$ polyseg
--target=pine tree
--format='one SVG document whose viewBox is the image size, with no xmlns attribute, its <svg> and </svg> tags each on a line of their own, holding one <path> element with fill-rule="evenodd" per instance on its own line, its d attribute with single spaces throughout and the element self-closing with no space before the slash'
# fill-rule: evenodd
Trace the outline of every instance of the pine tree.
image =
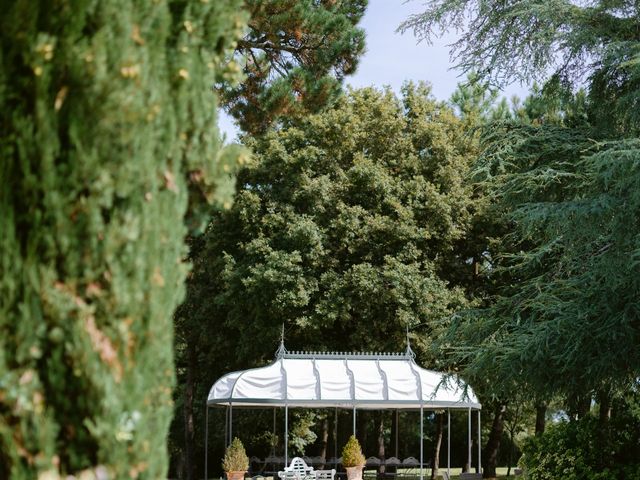
<svg viewBox="0 0 640 480">
<path fill-rule="evenodd" d="M 364 52 L 364 31 L 356 26 L 364 14 L 368 0 L 245 0 L 246 8 L 251 14 L 246 35 L 236 44 L 235 60 L 243 64 L 244 80 L 235 87 L 225 83 L 219 84 L 224 105 L 245 132 L 262 133 L 278 119 L 286 122 L 320 110 L 335 101 L 339 94 L 341 82 L 345 75 L 355 72 L 359 58 Z"/>
<path fill-rule="evenodd" d="M 241 33 L 245 21 L 239 1 L 114 1 L 1 1 L 0 114 L 2 127 L 0 186 L 0 479 L 66 478 L 76 474 L 118 478 L 166 478 L 166 436 L 172 412 L 173 361 L 171 315 L 183 296 L 187 231 L 197 229 L 203 204 L 227 202 L 232 185 L 226 174 L 236 163 L 235 151 L 221 151 L 215 124 L 216 101 L 209 88 L 214 79 L 234 73 L 216 67 Z"/>
</svg>

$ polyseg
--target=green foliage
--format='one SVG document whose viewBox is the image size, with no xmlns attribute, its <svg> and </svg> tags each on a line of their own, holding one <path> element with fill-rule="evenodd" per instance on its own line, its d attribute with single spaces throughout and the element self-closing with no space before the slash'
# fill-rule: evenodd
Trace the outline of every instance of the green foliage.
<svg viewBox="0 0 640 480">
<path fill-rule="evenodd" d="M 343 77 L 354 72 L 360 55 L 364 54 L 364 31 L 356 27 L 364 14 L 368 0 L 245 0 L 246 9 L 251 13 L 248 30 L 236 47 L 236 60 L 243 63 L 244 80 L 237 87 L 224 83 L 220 84 L 223 103 L 245 132 L 262 133 L 279 118 L 286 121 L 315 112 L 336 100 Z"/>
<path fill-rule="evenodd" d="M 171 314 L 184 295 L 186 215 L 190 229 L 196 229 L 202 204 L 227 202 L 233 185 L 224 172 L 237 163 L 234 150 L 221 151 L 215 124 L 216 101 L 208 86 L 223 71 L 215 68 L 242 30 L 241 2 L 235 1 L 20 1 L 2 2 L 0 76 L 0 115 L 2 123 L 0 185 L 0 477 L 6 479 L 59 478 L 100 469 L 113 478 L 166 478 L 166 436 L 172 412 L 173 363 Z"/>
<path fill-rule="evenodd" d="M 342 453 L 342 462 L 345 467 L 353 467 L 364 466 L 366 459 L 362 452 L 360 444 L 355 435 L 351 435 L 349 439 L 343 448 Z"/>
<path fill-rule="evenodd" d="M 495 397 L 510 398 L 517 391 L 544 398 L 563 393 L 581 416 L 588 410 L 593 392 L 629 392 L 640 377 L 640 324 L 638 321 L 638 185 L 640 185 L 640 144 L 638 141 L 640 90 L 640 26 L 637 1 L 524 0 L 515 2 L 436 0 L 427 3 L 425 12 L 411 17 L 400 29 L 412 29 L 427 41 L 440 31 L 455 26 L 463 30 L 453 52 L 465 72 L 476 72 L 480 81 L 503 86 L 516 78 L 527 83 L 546 80 L 542 89 L 534 84 L 534 91 L 522 104 L 514 101 L 509 113 L 504 103 L 497 118 L 505 120 L 486 128 L 483 151 L 476 165 L 476 190 L 484 193 L 492 205 L 484 214 L 495 219 L 481 281 L 488 284 L 483 308 L 456 316 L 438 342 L 449 354 L 446 361 L 461 368 L 465 376 L 478 382 L 473 386 Z M 482 100 L 472 89 L 465 98 L 466 105 L 474 105 L 474 100 Z M 475 101 L 475 109 L 482 111 L 482 102 Z M 581 82 L 585 89 L 573 92 Z"/>
<path fill-rule="evenodd" d="M 518 79 L 528 82 L 537 79 L 546 79 L 550 67 L 557 67 L 559 72 L 578 74 L 583 73 L 585 58 L 590 55 L 599 60 L 609 57 L 615 49 L 638 40 L 636 30 L 638 25 L 637 6 L 632 0 L 626 0 L 613 2 L 601 0 L 582 5 L 568 0 L 553 0 L 542 2 L 535 0 L 526 0 L 509 3 L 493 0 L 462 1 L 458 0 L 435 0 L 428 3 L 424 12 L 413 15 L 401 25 L 400 31 L 412 30 L 419 38 L 430 40 L 439 32 L 454 27 L 462 29 L 463 34 L 454 46 L 460 64 L 467 71 L 476 71 L 502 83 Z M 618 67 L 622 66 L 622 62 L 615 62 Z"/>
<path fill-rule="evenodd" d="M 474 274 L 472 266 L 458 260 L 472 214 L 471 191 L 462 183 L 476 146 L 474 138 L 465 135 L 463 124 L 446 105 L 431 98 L 427 86 L 407 85 L 401 100 L 391 93 L 367 89 L 350 92 L 331 109 L 248 142 L 254 156 L 239 172 L 237 193 L 230 209 L 215 213 L 205 235 L 192 243 L 194 271 L 188 285 L 187 299 L 176 315 L 177 334 L 181 340 L 179 357 L 186 369 L 189 348 L 193 349 L 196 365 L 194 398 L 203 398 L 213 379 L 229 371 L 271 361 L 284 323 L 288 348 L 395 351 L 404 345 L 406 325 L 412 327 L 412 345 L 423 362 L 432 362 L 429 334 L 442 327 L 440 321 L 468 302 L 462 289 Z M 196 402 L 196 425 L 201 425 L 204 413 Z M 171 442 L 183 442 L 178 431 Z"/>
<path fill-rule="evenodd" d="M 457 0 L 436 0 L 427 3 L 426 11 L 410 17 L 401 27 L 401 31 L 412 30 L 421 38 L 429 40 L 440 32 L 452 27 L 460 29 L 462 34 L 454 46 L 454 54 L 464 71 L 477 72 L 480 78 L 494 84 L 505 85 L 515 80 L 529 83 L 535 80 L 546 81 L 549 73 L 555 73 L 556 80 L 566 85 L 580 83 L 588 77 L 591 122 L 601 130 L 617 136 L 630 131 L 638 133 L 640 122 L 640 39 L 637 34 L 640 24 L 636 1 L 630 0 L 614 1 L 601 0 L 583 3 L 566 0 L 505 2 L 498 0 L 461 1 Z"/>
<path fill-rule="evenodd" d="M 506 114 L 495 108 L 495 104 L 498 96 L 498 91 L 490 88 L 487 84 L 482 82 L 475 73 L 471 73 L 465 82 L 458 85 L 456 89 L 452 94 L 449 102 L 458 116 L 466 120 L 471 124 L 477 125 L 481 122 L 489 119 L 496 115 L 500 118 Z"/>
<path fill-rule="evenodd" d="M 245 451 L 244 444 L 236 437 L 226 450 L 222 465 L 224 471 L 226 472 L 247 471 L 249 467 L 249 459 Z"/>
<path fill-rule="evenodd" d="M 460 23 L 466 11 L 473 15 L 458 46 L 461 62 L 470 71 L 476 71 L 482 81 L 518 78 L 529 81 L 546 72 L 560 58 L 555 75 L 521 104 L 513 104 L 510 122 L 495 124 L 486 130 L 484 150 L 476 166 L 477 189 L 486 192 L 493 206 L 488 212 L 503 225 L 487 253 L 491 267 L 485 270 L 484 279 L 500 285 L 492 297 L 493 307 L 456 318 L 444 341 L 458 340 L 461 344 L 453 356 L 456 363 L 467 365 L 466 373 L 504 392 L 529 386 L 543 395 L 559 391 L 579 395 L 612 383 L 625 390 L 640 372 L 640 358 L 636 349 L 640 336 L 637 319 L 637 221 L 638 143 L 636 138 L 639 66 L 636 5 L 632 2 L 594 2 L 586 6 L 563 0 L 550 2 L 523 1 L 512 4 L 497 2 L 461 2 L 444 0 L 429 3 L 425 13 L 413 17 L 404 25 L 429 38 L 437 29 Z M 586 55 L 597 60 L 580 70 L 590 78 L 586 91 L 571 92 L 576 70 Z"/>
<path fill-rule="evenodd" d="M 301 456 L 305 454 L 305 448 L 315 442 L 317 438 L 317 434 L 313 430 L 313 428 L 316 424 L 316 417 L 318 416 L 315 412 L 307 410 L 304 410 L 294 413 L 294 419 L 289 434 L 289 445 L 295 453 Z"/>
<path fill-rule="evenodd" d="M 455 321 L 449 336 L 468 339 L 474 347 L 465 352 L 470 374 L 481 376 L 483 371 L 494 371 L 497 385 L 522 384 L 522 380 L 539 391 L 585 392 L 612 381 L 624 389 L 640 373 L 640 358 L 637 349 L 640 333 L 634 318 L 639 286 L 637 282 L 638 224 L 634 219 L 640 214 L 638 192 L 640 145 L 637 140 L 595 143 L 593 131 L 551 126 L 542 127 L 507 127 L 494 131 L 480 171 L 491 184 L 495 203 L 514 229 L 505 239 L 513 253 L 503 256 L 494 274 L 503 274 L 518 282 L 504 285 L 492 308 Z"/>
<path fill-rule="evenodd" d="M 584 480 L 633 479 L 640 478 L 640 434 L 637 428 L 639 419 L 623 410 L 618 418 L 614 417 L 604 430 L 596 418 L 589 416 L 575 422 L 562 422 L 550 425 L 542 436 L 529 437 L 524 444 L 524 454 L 519 463 L 524 468 L 527 478 L 533 480 Z"/>
<path fill-rule="evenodd" d="M 429 98 L 426 87 L 408 86 L 401 104 L 392 94 L 368 89 L 353 92 L 330 111 L 308 118 L 297 126 L 274 132 L 250 143 L 255 159 L 239 173 L 239 188 L 233 207 L 214 216 L 197 257 L 187 303 L 197 320 L 210 342 L 235 343 L 236 357 L 221 359 L 230 368 L 272 357 L 283 320 L 289 327 L 288 338 L 308 348 L 373 349 L 395 349 L 403 343 L 405 325 L 418 326 L 424 334 L 466 301 L 461 290 L 454 287 L 459 279 L 449 273 L 447 267 L 456 255 L 455 248 L 469 224 L 469 191 L 462 185 L 471 148 L 458 119 L 445 106 Z M 419 338 L 416 349 L 425 356 L 429 337 Z M 222 363 L 215 363 L 215 371 L 224 372 Z M 257 345 L 253 338 L 272 339 Z"/>
</svg>

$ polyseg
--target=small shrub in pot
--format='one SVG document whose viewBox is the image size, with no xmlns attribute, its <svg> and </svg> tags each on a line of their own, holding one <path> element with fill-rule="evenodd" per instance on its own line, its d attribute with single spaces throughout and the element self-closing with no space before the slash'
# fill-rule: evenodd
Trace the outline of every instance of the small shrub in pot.
<svg viewBox="0 0 640 480">
<path fill-rule="evenodd" d="M 366 461 L 361 449 L 361 447 L 356 437 L 353 434 L 343 448 L 342 453 L 342 462 L 347 474 L 348 480 L 362 480 L 362 472 Z"/>
<path fill-rule="evenodd" d="M 249 460 L 243 445 L 239 438 L 234 438 L 230 446 L 226 450 L 222 465 L 228 480 L 242 480 L 249 467 Z"/>
</svg>

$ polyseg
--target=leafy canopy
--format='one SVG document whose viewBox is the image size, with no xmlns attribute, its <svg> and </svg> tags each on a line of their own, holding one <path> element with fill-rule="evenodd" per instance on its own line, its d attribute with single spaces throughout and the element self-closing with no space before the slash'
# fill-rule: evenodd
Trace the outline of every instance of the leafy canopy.
<svg viewBox="0 0 640 480">
<path fill-rule="evenodd" d="M 415 348 L 424 355 L 428 348 L 428 334 L 440 320 L 467 303 L 458 278 L 447 269 L 457 255 L 457 243 L 463 238 L 470 221 L 470 193 L 463 181 L 472 149 L 459 121 L 445 105 L 430 98 L 428 86 L 407 85 L 400 100 L 391 93 L 367 89 L 352 91 L 332 109 L 301 121 L 297 126 L 275 131 L 250 142 L 255 159 L 238 173 L 238 190 L 233 207 L 214 216 L 196 258 L 185 309 L 208 342 L 236 346 L 236 357 L 221 356 L 209 371 L 221 371 L 272 357 L 283 321 L 288 327 L 289 344 L 306 348 L 375 349 L 395 350 L 402 344 L 406 325 L 422 333 Z"/>
</svg>

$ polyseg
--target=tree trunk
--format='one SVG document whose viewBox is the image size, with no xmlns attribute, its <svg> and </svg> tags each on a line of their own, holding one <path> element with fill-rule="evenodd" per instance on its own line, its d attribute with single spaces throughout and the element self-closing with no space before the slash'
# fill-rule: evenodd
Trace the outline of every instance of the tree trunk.
<svg viewBox="0 0 640 480">
<path fill-rule="evenodd" d="M 611 397 L 608 391 L 599 391 L 598 398 L 600 412 L 599 410 L 598 440 L 600 453 L 598 461 L 598 467 L 603 468 L 610 463 L 611 459 L 609 452 L 611 449 L 609 445 L 610 443 L 610 432 L 609 425 L 611 414 Z"/>
<path fill-rule="evenodd" d="M 381 464 L 379 467 L 379 474 L 384 474 L 385 472 L 384 459 L 385 461 L 385 453 L 384 430 L 384 412 L 380 412 L 379 416 L 378 431 L 378 436 L 377 440 L 378 444 L 378 448 L 377 457 L 381 459 Z"/>
<path fill-rule="evenodd" d="M 515 445 L 514 442 L 515 433 L 514 429 L 510 429 L 509 432 L 510 442 L 508 454 L 508 462 L 507 477 L 509 477 L 511 472 L 511 468 L 513 460 L 513 453 Z"/>
<path fill-rule="evenodd" d="M 194 385 L 195 381 L 194 376 L 196 368 L 196 354 L 194 342 L 188 342 L 186 347 L 187 349 L 187 357 L 186 380 L 184 394 L 184 405 L 183 409 L 184 417 L 185 452 L 184 459 L 185 476 L 186 480 L 193 480 L 194 476 L 194 453 L 195 437 L 193 408 L 194 392 Z"/>
<path fill-rule="evenodd" d="M 436 424 L 435 443 L 431 463 L 432 467 L 431 476 L 431 480 L 435 480 L 438 475 L 439 463 L 440 452 L 443 433 L 443 426 L 444 414 L 440 413 L 436 415 Z"/>
<path fill-rule="evenodd" d="M 600 392 L 598 397 L 599 405 L 599 423 L 601 427 L 606 427 L 608 424 L 611 417 L 611 398 L 608 392 L 604 391 Z"/>
<path fill-rule="evenodd" d="M 499 404 L 495 407 L 492 427 L 489 436 L 484 457 L 486 460 L 484 474 L 484 478 L 492 478 L 496 477 L 496 469 L 499 449 L 504 427 L 504 416 L 506 408 L 505 404 Z"/>
<path fill-rule="evenodd" d="M 585 395 L 585 396 L 579 399 L 577 412 L 578 418 L 579 419 L 583 418 L 587 415 L 589 414 L 591 406 L 591 400 L 592 400 L 590 395 Z"/>
<path fill-rule="evenodd" d="M 544 433 L 546 424 L 546 415 L 547 405 L 544 403 L 538 403 L 536 406 L 535 434 L 538 437 Z"/>
<path fill-rule="evenodd" d="M 329 434 L 329 419 L 326 415 L 322 422 L 321 442 L 320 457 L 323 458 L 326 464 L 328 446 Z M 324 469 L 326 465 L 322 465 L 319 469 Z"/>
</svg>

